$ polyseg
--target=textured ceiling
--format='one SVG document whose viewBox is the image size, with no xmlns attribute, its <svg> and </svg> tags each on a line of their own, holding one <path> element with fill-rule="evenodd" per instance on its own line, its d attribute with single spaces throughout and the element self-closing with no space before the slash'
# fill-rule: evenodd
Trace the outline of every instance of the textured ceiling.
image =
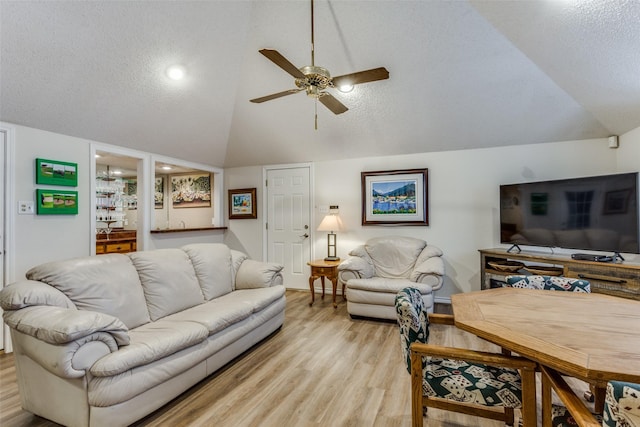
<svg viewBox="0 0 640 427">
<path fill-rule="evenodd" d="M 477 1 L 393 1 L 315 0 L 315 63 L 338 75 L 383 66 L 389 70 L 391 79 L 359 85 L 350 94 L 332 93 L 351 110 L 337 117 L 318 103 L 318 130 L 314 130 L 314 101 L 301 93 L 257 105 L 247 100 L 295 87 L 291 77 L 257 52 L 262 48 L 276 49 L 298 67 L 310 64 L 310 7 L 308 1 L 41 1 L 0 1 L 0 120 L 221 167 L 286 163 L 598 138 L 626 132 L 640 125 L 640 2 L 631 0 Z M 165 69 L 176 62 L 186 66 L 187 79 L 173 83 L 164 76 Z"/>
</svg>

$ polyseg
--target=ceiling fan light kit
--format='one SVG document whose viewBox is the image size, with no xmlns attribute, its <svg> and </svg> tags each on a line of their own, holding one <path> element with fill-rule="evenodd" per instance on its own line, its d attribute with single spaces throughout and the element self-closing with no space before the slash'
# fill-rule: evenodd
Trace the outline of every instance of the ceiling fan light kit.
<svg viewBox="0 0 640 427">
<path fill-rule="evenodd" d="M 353 73 L 332 78 L 329 69 L 314 65 L 314 2 L 311 0 L 311 65 L 298 68 L 277 51 L 270 49 L 261 49 L 259 52 L 292 76 L 297 89 L 291 89 L 258 98 L 251 99 L 250 102 L 261 103 L 303 91 L 310 97 L 320 101 L 324 106 L 337 115 L 345 112 L 349 109 L 326 90 L 330 88 L 336 88 L 344 93 L 350 92 L 355 85 L 389 78 L 389 72 L 383 67 Z M 315 127 L 317 130 L 317 113 L 316 111 Z"/>
</svg>

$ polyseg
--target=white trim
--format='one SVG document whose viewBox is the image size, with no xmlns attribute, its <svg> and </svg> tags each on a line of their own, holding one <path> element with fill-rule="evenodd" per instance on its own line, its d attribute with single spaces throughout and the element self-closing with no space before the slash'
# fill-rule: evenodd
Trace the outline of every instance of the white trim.
<svg viewBox="0 0 640 427">
<path fill-rule="evenodd" d="M 181 160 L 159 155 L 151 155 L 150 171 L 151 183 L 155 182 L 155 163 L 157 162 L 174 165 L 182 167 L 205 171 L 214 174 L 213 185 L 213 191 L 214 197 L 213 204 L 215 227 L 221 227 L 225 226 L 225 222 L 224 207 L 225 203 L 224 184 L 224 169 L 209 165 Z M 152 209 L 149 213 L 151 219 L 149 223 L 150 227 L 155 227 L 154 220 L 154 213 Z M 154 203 L 153 198 L 153 192 L 149 195 L 152 207 Z"/>
<path fill-rule="evenodd" d="M 267 188 L 267 173 L 271 170 L 305 168 L 309 168 L 309 207 L 310 229 L 312 231 L 310 235 L 310 260 L 315 258 L 315 232 L 310 225 L 315 224 L 314 209 L 315 204 L 314 191 L 314 164 L 309 162 L 303 163 L 273 165 L 263 166 L 262 173 L 262 230 L 263 234 L 262 239 L 263 244 L 262 251 L 262 259 L 267 260 L 268 247 L 267 236 L 268 205 Z"/>
<path fill-rule="evenodd" d="M 138 167 L 137 172 L 138 188 L 142 190 L 141 200 L 149 200 L 153 203 L 149 188 L 146 182 L 150 173 L 149 171 L 151 154 L 136 150 L 100 143 L 91 143 L 90 150 L 90 159 L 89 163 L 91 180 L 90 185 L 90 194 L 95 194 L 96 190 L 96 166 L 95 155 L 97 151 L 101 151 L 138 159 Z M 137 238 L 137 250 L 143 250 L 149 247 L 150 211 L 149 203 L 142 203 L 138 205 L 136 234 Z M 91 236 L 91 255 L 95 255 L 96 245 L 96 216 L 91 214 L 89 235 Z M 96 201 L 95 197 L 91 197 L 90 212 L 96 212 Z"/>
<path fill-rule="evenodd" d="M 450 305 L 451 303 L 451 298 L 449 297 L 436 297 L 438 296 L 434 297 L 434 302 L 437 303 L 447 304 Z"/>
<path fill-rule="evenodd" d="M 0 121 L 0 132 L 5 133 L 6 137 L 5 143 L 4 162 L 4 247 L 4 275 L 5 285 L 15 281 L 15 217 L 16 213 L 15 192 L 15 127 Z M 13 352 L 12 343 L 10 337 L 10 329 L 3 323 L 3 341 L 5 354 Z"/>
</svg>

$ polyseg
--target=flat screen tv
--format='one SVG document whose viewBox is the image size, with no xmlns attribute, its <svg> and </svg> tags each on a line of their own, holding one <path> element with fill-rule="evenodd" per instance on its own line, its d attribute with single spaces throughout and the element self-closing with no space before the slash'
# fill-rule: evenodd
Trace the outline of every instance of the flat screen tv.
<svg viewBox="0 0 640 427">
<path fill-rule="evenodd" d="M 504 185 L 500 185 L 500 235 L 501 243 L 520 246 L 527 245 L 598 251 L 610 251 L 616 253 L 640 253 L 639 239 L 638 172 L 558 180 Z"/>
</svg>

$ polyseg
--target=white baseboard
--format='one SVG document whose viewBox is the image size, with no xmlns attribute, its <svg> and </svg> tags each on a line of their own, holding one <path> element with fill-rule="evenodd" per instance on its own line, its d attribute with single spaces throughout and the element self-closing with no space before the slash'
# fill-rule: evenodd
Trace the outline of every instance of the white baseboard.
<svg viewBox="0 0 640 427">
<path fill-rule="evenodd" d="M 435 304 L 436 303 L 449 304 L 449 305 L 451 304 L 451 300 L 450 297 L 440 297 L 436 296 L 434 299 Z"/>
</svg>

